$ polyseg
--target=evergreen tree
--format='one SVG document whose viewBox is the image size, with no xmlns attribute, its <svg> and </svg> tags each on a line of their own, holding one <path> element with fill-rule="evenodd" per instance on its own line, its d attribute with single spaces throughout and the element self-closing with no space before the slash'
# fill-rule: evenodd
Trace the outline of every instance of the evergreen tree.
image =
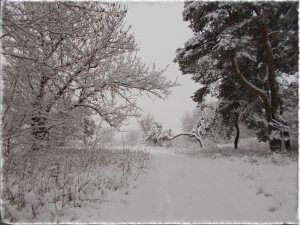
<svg viewBox="0 0 300 225">
<path fill-rule="evenodd" d="M 275 151 L 281 149 L 280 131 L 273 123 L 283 123 L 280 113 L 281 106 L 278 91 L 278 78 L 284 73 L 293 74 L 298 71 L 298 2 L 197 2 L 185 2 L 183 14 L 184 21 L 190 21 L 190 28 L 194 31 L 194 36 L 186 42 L 184 48 L 177 49 L 177 55 L 174 61 L 178 63 L 183 74 L 191 74 L 194 81 L 203 84 L 201 88 L 194 93 L 193 100 L 199 103 L 203 102 L 206 95 L 211 94 L 217 97 L 223 92 L 232 92 L 236 90 L 238 94 L 247 96 L 250 91 L 262 100 L 268 131 L 268 139 L 270 143 L 270 150 Z M 240 93 L 238 89 L 228 89 L 228 83 L 238 81 L 247 89 Z"/>
</svg>

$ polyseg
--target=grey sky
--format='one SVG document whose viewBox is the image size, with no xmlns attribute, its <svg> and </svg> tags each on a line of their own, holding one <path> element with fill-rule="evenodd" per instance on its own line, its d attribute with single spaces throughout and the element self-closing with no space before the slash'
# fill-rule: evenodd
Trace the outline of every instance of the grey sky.
<svg viewBox="0 0 300 225">
<path fill-rule="evenodd" d="M 162 123 L 163 129 L 172 129 L 173 133 L 175 134 L 181 131 L 180 126 L 180 118 L 186 110 L 192 110 L 196 105 L 190 97 L 200 86 L 200 84 L 195 84 L 191 79 L 190 75 L 183 76 L 179 70 L 178 64 L 173 63 L 176 49 L 183 46 L 186 41 L 194 35 L 189 27 L 188 29 L 189 22 L 183 22 L 182 14 L 184 2 L 121 2 L 128 6 L 128 12 L 126 18 L 126 25 L 132 25 L 131 32 L 134 32 L 135 38 L 139 43 L 140 50 L 138 54 L 145 63 L 155 63 L 157 67 L 162 69 L 168 67 L 166 74 L 167 79 L 175 81 L 178 76 L 177 82 L 183 85 L 172 89 L 172 93 L 166 101 L 156 99 L 155 102 L 147 97 L 143 97 L 137 100 L 138 106 L 143 110 L 142 114 L 150 113 L 154 115 L 156 121 Z M 130 125 L 121 127 L 124 129 L 138 129 L 137 121 L 133 118 L 129 120 Z"/>
</svg>

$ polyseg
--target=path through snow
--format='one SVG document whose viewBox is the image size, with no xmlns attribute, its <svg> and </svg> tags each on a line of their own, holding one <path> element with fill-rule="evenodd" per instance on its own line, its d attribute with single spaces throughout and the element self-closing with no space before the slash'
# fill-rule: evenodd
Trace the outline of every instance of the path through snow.
<svg viewBox="0 0 300 225">
<path fill-rule="evenodd" d="M 141 177 L 140 182 L 137 182 L 137 188 L 133 188 L 128 195 L 122 194 L 114 201 L 101 204 L 99 209 L 100 215 L 100 220 L 97 214 L 91 217 L 90 222 L 113 222 L 128 223 L 132 222 L 153 223 L 157 222 L 172 223 L 194 222 L 195 223 L 218 222 L 281 222 L 296 221 L 297 213 L 297 164 L 290 165 L 293 169 L 281 170 L 278 176 L 280 178 L 282 172 L 285 181 L 292 181 L 295 186 L 289 190 L 283 189 L 288 192 L 282 198 L 282 205 L 279 209 L 272 212 L 268 210 L 274 201 L 276 190 L 271 188 L 271 195 L 267 195 L 257 194 L 257 187 L 255 187 L 255 173 L 257 174 L 256 183 L 265 182 L 263 176 L 264 166 L 272 166 L 270 165 L 264 165 L 259 169 L 253 167 L 253 177 L 247 181 L 237 174 L 246 169 L 247 165 L 241 165 L 242 161 L 238 162 L 225 159 L 194 159 L 184 156 L 176 155 L 166 149 L 158 148 L 150 150 L 155 167 L 148 174 Z M 77 221 L 87 222 L 84 218 Z"/>
</svg>

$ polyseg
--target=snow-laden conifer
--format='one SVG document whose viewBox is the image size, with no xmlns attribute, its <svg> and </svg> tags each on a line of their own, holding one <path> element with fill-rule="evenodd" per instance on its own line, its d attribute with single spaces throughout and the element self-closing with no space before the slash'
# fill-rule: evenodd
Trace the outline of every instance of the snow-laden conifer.
<svg viewBox="0 0 300 225">
<path fill-rule="evenodd" d="M 192 74 L 192 79 L 196 82 L 202 83 L 202 87 L 194 93 L 193 100 L 201 105 L 205 98 L 209 94 L 218 97 L 220 92 L 225 91 L 232 94 L 237 89 L 227 89 L 225 84 L 230 79 L 233 83 L 237 80 L 248 90 L 239 93 L 247 98 L 247 92 L 251 92 L 257 96 L 263 103 L 265 111 L 265 115 L 268 125 L 268 133 L 271 134 L 273 130 L 277 130 L 276 126 L 274 126 L 273 119 L 278 123 L 284 124 L 280 116 L 282 107 L 278 93 L 278 78 L 286 73 L 289 74 L 295 74 L 298 70 L 298 14 L 297 10 L 298 3 L 294 2 L 186 2 L 183 12 L 183 19 L 190 22 L 189 27 L 194 31 L 194 36 L 186 42 L 183 48 L 177 49 L 174 61 L 178 63 L 183 74 Z M 281 149 L 281 140 L 270 136 L 270 150 L 275 151 Z"/>
</svg>

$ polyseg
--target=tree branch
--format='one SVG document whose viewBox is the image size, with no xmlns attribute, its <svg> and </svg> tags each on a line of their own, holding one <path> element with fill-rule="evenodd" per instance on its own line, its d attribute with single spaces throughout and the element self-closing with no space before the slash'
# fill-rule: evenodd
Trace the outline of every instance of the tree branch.
<svg viewBox="0 0 300 225">
<path fill-rule="evenodd" d="M 235 55 L 235 49 L 234 49 L 230 51 L 232 52 L 231 53 L 230 57 L 233 69 L 233 70 L 238 77 L 241 81 L 250 91 L 259 96 L 265 101 L 266 100 L 267 92 L 255 86 L 248 81 L 246 79 L 241 73 L 238 68 L 237 65 Z"/>
<path fill-rule="evenodd" d="M 201 148 L 203 148 L 202 140 L 200 136 L 199 136 L 194 133 L 184 133 L 177 135 L 167 140 L 169 141 L 174 139 L 180 136 L 185 135 L 189 136 L 193 136 L 197 139 L 199 143 Z"/>
<path fill-rule="evenodd" d="M 113 127 L 117 128 L 110 119 L 106 117 L 102 111 L 98 108 L 94 106 L 85 104 L 75 104 L 74 107 L 78 107 L 80 106 L 90 108 L 96 111 L 110 126 Z"/>
<path fill-rule="evenodd" d="M 272 116 L 269 112 L 271 107 L 270 100 L 268 96 L 268 92 L 261 89 L 255 86 L 248 81 L 246 79 L 241 73 L 238 68 L 236 63 L 235 54 L 235 49 L 234 49 L 230 51 L 232 52 L 231 53 L 230 57 L 234 72 L 235 72 L 238 77 L 244 85 L 247 88 L 252 92 L 257 95 L 263 100 L 266 111 L 267 122 L 268 120 L 269 122 L 272 120 Z"/>
</svg>

